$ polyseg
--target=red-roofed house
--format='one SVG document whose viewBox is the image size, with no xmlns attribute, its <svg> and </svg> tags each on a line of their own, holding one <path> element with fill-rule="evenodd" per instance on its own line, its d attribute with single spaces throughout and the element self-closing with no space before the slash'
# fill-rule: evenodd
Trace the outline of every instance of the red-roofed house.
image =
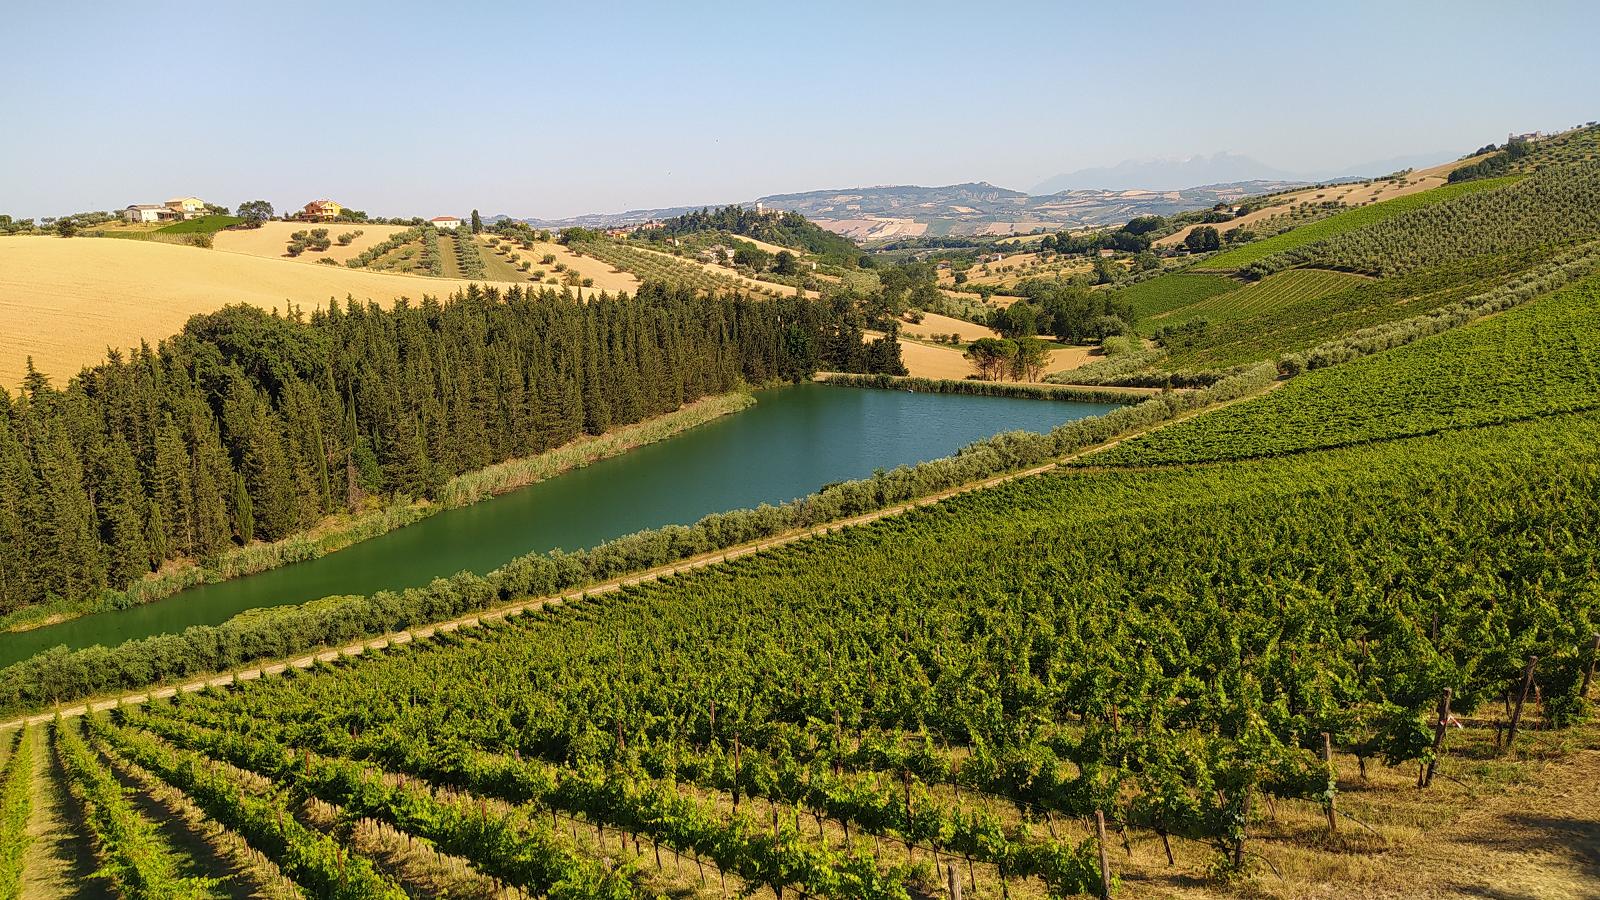
<svg viewBox="0 0 1600 900">
<path fill-rule="evenodd" d="M 329 199 L 313 200 L 306 204 L 301 214 L 301 218 L 311 220 L 331 220 L 340 215 L 345 209 L 339 204 Z"/>
<path fill-rule="evenodd" d="M 462 222 L 460 218 L 452 216 L 443 216 L 430 219 L 430 223 L 436 228 L 453 230 L 458 228 Z"/>
</svg>

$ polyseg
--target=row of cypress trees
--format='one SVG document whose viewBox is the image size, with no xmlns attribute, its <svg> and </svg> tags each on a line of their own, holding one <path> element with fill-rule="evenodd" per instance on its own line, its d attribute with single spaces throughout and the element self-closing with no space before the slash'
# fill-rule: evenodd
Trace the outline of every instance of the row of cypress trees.
<svg viewBox="0 0 1600 900">
<path fill-rule="evenodd" d="M 399 497 L 433 497 L 452 476 L 676 409 L 686 402 L 751 383 L 804 379 L 822 367 L 844 371 L 900 371 L 898 348 L 891 340 L 864 345 L 853 309 L 814 301 L 711 297 L 652 283 L 633 296 L 600 294 L 583 301 L 547 290 L 471 288 L 448 301 L 397 302 L 391 309 L 349 301 L 307 314 L 292 307 L 285 316 L 241 304 L 192 318 L 183 331 L 153 349 L 146 345 L 85 370 L 60 389 L 32 368 L 17 396 L 0 389 L 0 614 L 55 599 L 78 600 L 124 587 L 173 559 L 212 559 L 234 547 L 285 538 L 329 514 Z"/>
</svg>

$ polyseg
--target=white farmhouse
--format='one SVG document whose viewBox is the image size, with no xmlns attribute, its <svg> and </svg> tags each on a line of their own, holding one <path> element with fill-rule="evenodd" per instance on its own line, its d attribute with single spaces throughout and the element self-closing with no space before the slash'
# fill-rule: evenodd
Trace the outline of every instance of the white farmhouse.
<svg viewBox="0 0 1600 900">
<path fill-rule="evenodd" d="M 462 222 L 460 218 L 452 216 L 443 216 L 433 218 L 429 221 L 435 228 L 453 230 L 458 229 Z"/>
<path fill-rule="evenodd" d="M 173 217 L 172 211 L 162 204 L 135 204 L 125 208 L 122 213 L 122 218 L 126 221 L 132 223 L 153 223 L 167 220 Z"/>
</svg>

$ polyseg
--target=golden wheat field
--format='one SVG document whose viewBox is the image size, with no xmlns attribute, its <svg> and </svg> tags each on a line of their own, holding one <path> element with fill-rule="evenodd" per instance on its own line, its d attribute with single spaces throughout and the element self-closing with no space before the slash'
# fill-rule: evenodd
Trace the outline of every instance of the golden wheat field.
<svg viewBox="0 0 1600 900">
<path fill-rule="evenodd" d="M 387 304 L 400 297 L 445 296 L 467 285 L 466 281 L 372 272 L 145 241 L 31 236 L 0 237 L 0 385 L 17 386 L 25 370 L 25 359 L 31 354 L 38 369 L 61 383 L 84 367 L 102 360 L 108 347 L 129 348 L 144 340 L 152 344 L 179 331 L 190 316 L 237 302 L 282 310 L 291 303 L 309 308 L 350 297 Z"/>
</svg>

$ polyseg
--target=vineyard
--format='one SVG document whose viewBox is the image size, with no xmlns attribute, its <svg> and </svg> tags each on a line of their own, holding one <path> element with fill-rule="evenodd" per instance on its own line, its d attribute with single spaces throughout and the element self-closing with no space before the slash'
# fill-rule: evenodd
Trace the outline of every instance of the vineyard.
<svg viewBox="0 0 1600 900">
<path fill-rule="evenodd" d="M 1600 162 L 1588 161 L 1544 170 L 1505 186 L 1473 192 L 1404 212 L 1358 229 L 1344 231 L 1321 241 L 1277 252 L 1246 265 L 1248 274 L 1259 275 L 1305 265 L 1385 276 L 1406 273 L 1480 255 L 1559 245 L 1600 236 Z M 1465 182 L 1439 191 L 1469 188 L 1492 182 Z M 1206 266 L 1229 265 L 1225 257 L 1213 257 Z"/>
<path fill-rule="evenodd" d="M 1407 213 L 1462 196 L 1509 185 L 1518 181 L 1515 176 L 1448 185 L 1365 206 L 1356 207 L 1267 238 L 1216 255 L 1201 263 L 1204 269 L 1233 271 L 1265 259 L 1275 254 L 1297 249 Z"/>
<path fill-rule="evenodd" d="M 1600 595 L 1582 593 L 1596 563 L 1599 418 L 1577 414 L 1319 453 L 1187 469 L 1066 473 L 973 494 L 902 517 L 730 564 L 297 675 L 118 711 L 54 726 L 53 741 L 70 783 L 92 798 L 103 769 L 137 771 L 184 796 L 309 896 L 390 897 L 427 892 L 438 869 L 530 895 L 621 898 L 722 891 L 850 897 L 924 897 L 959 879 L 964 896 L 1063 896 L 1100 890 L 1098 843 L 1085 820 L 1161 842 L 1222 872 L 1246 867 L 1279 847 L 1261 840 L 1265 806 L 1360 810 L 1324 757 L 1323 731 L 1345 760 L 1449 773 L 1468 762 L 1439 752 L 1427 717 L 1444 688 L 1467 713 L 1519 686 L 1534 655 L 1542 704 L 1520 712 L 1524 732 L 1576 720 Z M 86 820 L 98 845 L 164 878 L 183 868 L 148 849 L 126 816 L 111 802 Z M 418 858 L 399 866 L 359 837 L 383 833 Z M 329 832 L 315 827 L 325 817 L 350 824 Z M 1269 532 L 1271 545 L 1240 538 Z"/>
<path fill-rule="evenodd" d="M 1208 298 L 1234 290 L 1241 285 L 1237 280 L 1220 275 L 1179 272 L 1151 279 L 1120 290 L 1117 298 L 1128 303 L 1134 312 L 1136 322 L 1142 325 L 1151 318 L 1198 303 Z"/>
<path fill-rule="evenodd" d="M 1270 395 L 1129 441 L 1084 459 L 1084 465 L 1153 465 L 1203 462 L 1291 453 L 1524 420 L 1600 408 L 1600 279 L 1590 279 L 1553 295 L 1466 328 L 1451 331 L 1393 351 L 1302 375 Z"/>
<path fill-rule="evenodd" d="M 1175 325 L 1196 319 L 1206 320 L 1208 326 L 1253 318 L 1284 309 L 1313 303 L 1320 299 L 1368 281 L 1360 276 L 1317 269 L 1294 269 L 1272 275 L 1259 282 L 1245 284 L 1225 293 L 1213 295 L 1139 320 L 1140 329 L 1152 332 L 1166 325 Z M 1192 274 L 1191 278 L 1203 278 L 1208 276 Z"/>
<path fill-rule="evenodd" d="M 1258 308 L 1251 316 L 1208 323 L 1206 330 L 1172 346 L 1165 363 L 1174 368 L 1217 369 L 1298 352 L 1359 330 L 1401 320 L 1453 304 L 1523 273 L 1542 271 L 1557 254 L 1548 248 L 1477 257 L 1387 279 L 1354 279 L 1334 293 L 1302 298 L 1281 305 Z M 1303 270 L 1290 270 L 1264 278 L 1263 285 Z"/>
</svg>

